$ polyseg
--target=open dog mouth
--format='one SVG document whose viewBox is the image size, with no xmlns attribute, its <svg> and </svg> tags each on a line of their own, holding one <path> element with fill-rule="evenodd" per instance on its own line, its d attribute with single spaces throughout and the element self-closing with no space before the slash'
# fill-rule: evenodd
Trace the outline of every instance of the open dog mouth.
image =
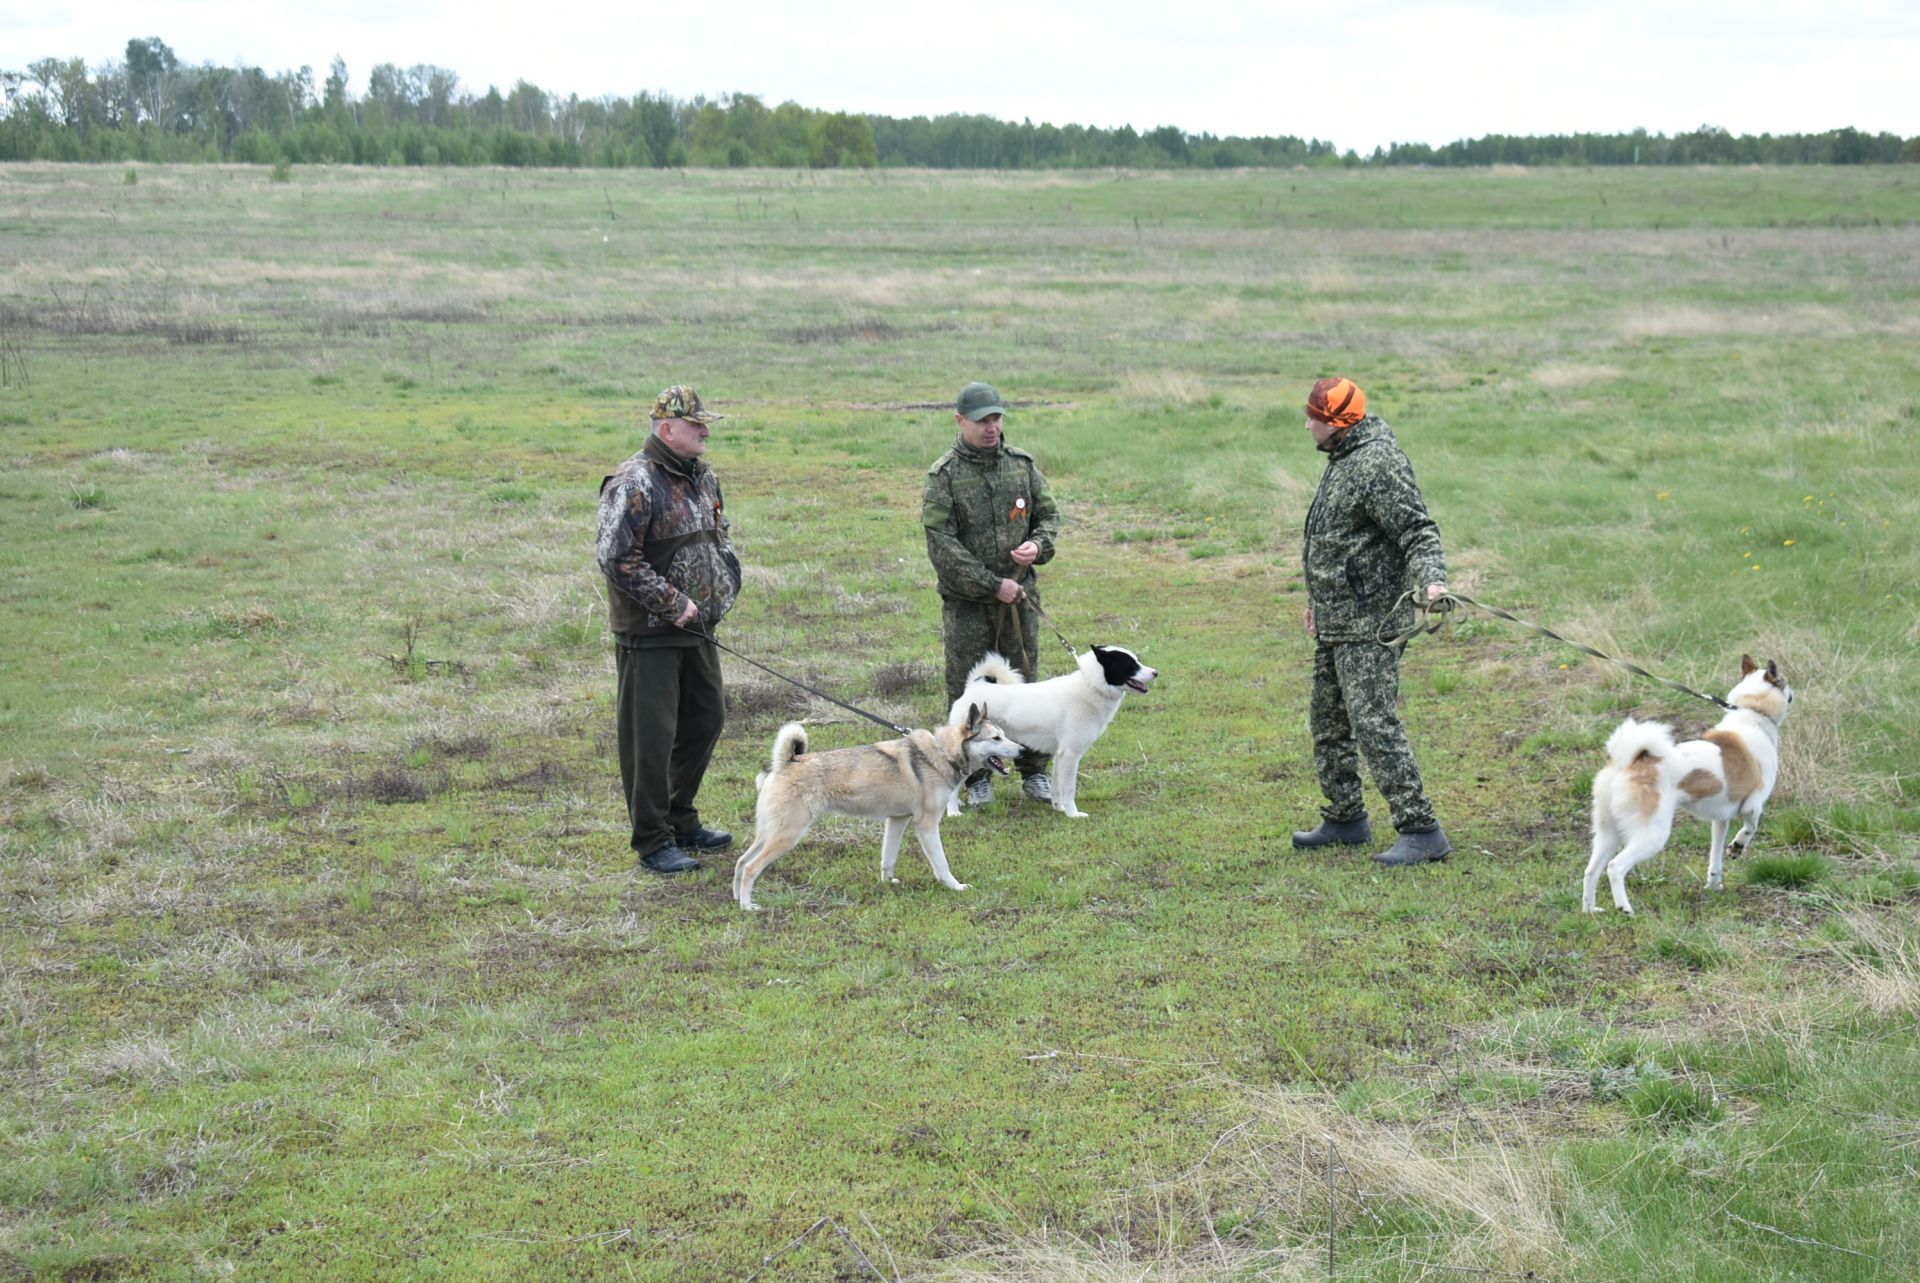
<svg viewBox="0 0 1920 1283">
<path fill-rule="evenodd" d="M 1148 686 L 1143 682 L 1136 678 L 1128 678 L 1125 683 L 1127 687 L 1137 692 L 1144 693 L 1148 691 Z"/>
<path fill-rule="evenodd" d="M 1008 767 L 1005 759 L 998 756 L 989 756 L 986 763 L 991 769 L 1004 776 L 1008 774 Z"/>
</svg>

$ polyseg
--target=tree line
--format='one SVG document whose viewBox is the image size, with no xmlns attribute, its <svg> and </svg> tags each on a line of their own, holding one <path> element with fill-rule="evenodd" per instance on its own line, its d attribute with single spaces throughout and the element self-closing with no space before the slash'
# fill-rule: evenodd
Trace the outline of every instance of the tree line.
<svg viewBox="0 0 1920 1283">
<path fill-rule="evenodd" d="M 41 58 L 20 69 L 0 69 L 0 160 L 366 164 L 390 166 L 719 167 L 1137 168 L 1428 165 L 1834 164 L 1920 162 L 1920 140 L 1843 128 L 1816 134 L 1738 135 L 1710 126 L 1682 134 L 1493 135 L 1441 145 L 1397 143 L 1365 157 L 1320 139 L 1195 135 L 1170 125 L 1150 130 L 1010 122 L 983 115 L 897 117 L 816 110 L 788 101 L 772 107 L 752 93 L 678 99 L 661 92 L 591 98 L 551 93 L 525 81 L 478 95 L 462 90 L 456 72 L 435 65 L 375 66 L 358 94 L 338 56 L 320 81 L 310 66 L 274 74 L 252 66 L 188 65 L 158 37 L 129 40 L 123 60 L 90 66 L 81 58 Z"/>
</svg>

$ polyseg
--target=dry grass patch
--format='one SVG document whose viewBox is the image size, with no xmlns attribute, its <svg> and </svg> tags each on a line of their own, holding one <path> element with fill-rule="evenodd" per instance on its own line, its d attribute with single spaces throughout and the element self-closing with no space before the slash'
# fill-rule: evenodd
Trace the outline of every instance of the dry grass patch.
<svg viewBox="0 0 1920 1283">
<path fill-rule="evenodd" d="M 1151 371 L 1129 370 L 1121 378 L 1118 389 L 1119 400 L 1136 408 L 1155 406 L 1177 409 L 1203 405 L 1210 394 L 1211 382 L 1201 376 L 1182 371 L 1164 369 Z"/>
<path fill-rule="evenodd" d="M 176 1082 L 183 1076 L 181 1065 L 166 1040 L 149 1031 L 145 1034 L 113 1040 L 103 1048 L 80 1055 L 76 1065 L 84 1075 L 96 1083 L 115 1081 L 153 1086 Z"/>
<path fill-rule="evenodd" d="M 940 1279 L 1179 1283 L 1249 1277 L 1280 1279 L 1325 1277 L 1330 1223 L 1336 1267 L 1364 1256 L 1395 1262 L 1402 1270 L 1554 1276 L 1572 1262 L 1560 1214 L 1566 1202 L 1565 1180 L 1517 1115 L 1487 1122 L 1389 1123 L 1354 1117 L 1325 1094 L 1249 1090 L 1246 1117 L 1218 1138 L 1194 1167 L 1176 1179 L 1127 1192 L 1109 1233 L 1069 1237 L 1046 1230 L 942 1264 L 924 1277 Z M 1386 1232 L 1389 1213 L 1396 1225 L 1418 1224 L 1418 1232 Z"/>
<path fill-rule="evenodd" d="M 1879 1015 L 1920 1015 L 1920 911 L 1908 904 L 1888 910 L 1850 909 L 1840 915 L 1852 934 L 1853 946 L 1840 954 L 1846 970 L 1869 1008 Z"/>
<path fill-rule="evenodd" d="M 1905 657 L 1852 648 L 1831 629 L 1800 626 L 1767 629 L 1752 639 L 1750 650 L 1758 661 L 1776 660 L 1797 697 L 1780 738 L 1780 772 L 1776 798 L 1829 804 L 1888 800 L 1893 778 L 1861 766 L 1861 761 L 1884 751 L 1887 745 L 1864 742 L 1865 730 L 1877 716 L 1893 713 L 1908 726 L 1920 720 L 1920 709 L 1885 708 L 1886 692 L 1899 690 L 1898 670 Z"/>
<path fill-rule="evenodd" d="M 1733 307 L 1717 310 L 1681 305 L 1634 308 L 1616 315 L 1615 329 L 1628 340 L 1709 338 L 1733 335 L 1812 339 L 1843 339 L 1880 331 L 1883 326 L 1844 309 L 1806 304 L 1764 311 Z"/>
<path fill-rule="evenodd" d="M 1569 363 L 1550 363 L 1536 368 L 1531 375 L 1535 383 L 1549 390 L 1563 390 L 1587 386 L 1594 383 L 1614 381 L 1624 376 L 1624 372 L 1616 366 Z"/>
</svg>

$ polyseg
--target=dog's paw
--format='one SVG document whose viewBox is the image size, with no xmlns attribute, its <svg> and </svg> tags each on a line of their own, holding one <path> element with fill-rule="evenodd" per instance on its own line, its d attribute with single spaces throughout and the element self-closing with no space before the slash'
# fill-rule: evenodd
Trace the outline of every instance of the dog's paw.
<svg viewBox="0 0 1920 1283">
<path fill-rule="evenodd" d="M 1062 812 L 1066 817 L 1076 819 L 1089 818 L 1088 813 L 1076 809 L 1070 810 L 1063 809 Z"/>
<path fill-rule="evenodd" d="M 1709 878 L 1706 883 L 1708 889 L 1714 891 L 1719 891 L 1724 889 L 1724 884 L 1722 879 L 1714 878 Z"/>
<path fill-rule="evenodd" d="M 1603 907 L 1596 904 L 1587 904 L 1583 906 L 1583 912 L 1597 915 L 1604 912 Z"/>
<path fill-rule="evenodd" d="M 956 891 L 963 892 L 970 889 L 970 884 L 960 883 L 954 883 L 952 889 Z"/>
<path fill-rule="evenodd" d="M 883 874 L 881 878 L 883 884 L 892 884 L 896 885 L 900 883 L 899 877 L 891 874 Z"/>
</svg>

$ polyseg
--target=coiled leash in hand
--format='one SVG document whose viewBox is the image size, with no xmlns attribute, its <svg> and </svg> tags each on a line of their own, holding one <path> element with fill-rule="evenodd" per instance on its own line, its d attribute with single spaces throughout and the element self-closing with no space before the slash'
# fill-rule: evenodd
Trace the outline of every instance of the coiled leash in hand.
<svg viewBox="0 0 1920 1283">
<path fill-rule="evenodd" d="M 1735 707 L 1724 699 L 1656 675 L 1637 665 L 1608 655 L 1594 648 L 1568 638 L 1544 626 L 1522 618 L 1508 611 L 1451 590 L 1430 601 L 1423 599 L 1418 590 L 1410 590 L 1393 604 L 1396 610 L 1401 601 L 1409 601 L 1422 617 L 1413 628 L 1390 639 L 1375 638 L 1380 644 L 1391 647 L 1402 645 L 1416 635 L 1436 632 L 1442 627 L 1455 602 L 1477 607 L 1495 616 L 1520 625 L 1583 653 L 1682 693 L 1711 703 L 1729 712 Z M 1427 616 L 1440 616 L 1429 623 Z"/>
<path fill-rule="evenodd" d="M 894 723 L 839 699 L 807 683 L 790 676 L 747 656 L 719 641 L 712 633 L 697 625 L 692 627 L 682 627 L 683 631 L 689 632 L 739 659 L 811 694 L 890 730 L 903 737 L 912 735 L 912 729 Z"/>
</svg>

